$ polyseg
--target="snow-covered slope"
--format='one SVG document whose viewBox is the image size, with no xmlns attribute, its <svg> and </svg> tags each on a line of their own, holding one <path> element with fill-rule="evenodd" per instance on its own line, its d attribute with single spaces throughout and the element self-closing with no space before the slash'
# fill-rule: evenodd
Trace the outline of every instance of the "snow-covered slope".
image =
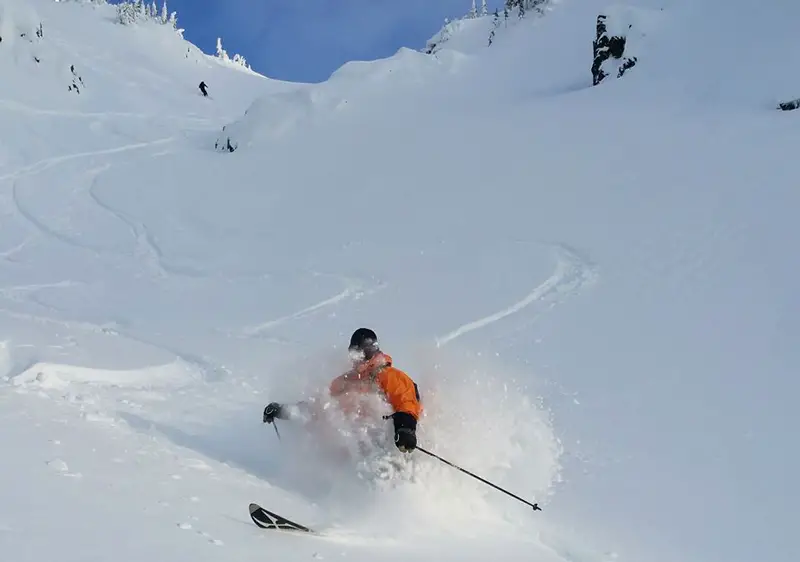
<svg viewBox="0 0 800 562">
<path fill-rule="evenodd" d="M 799 138 L 796 113 L 775 111 L 776 102 L 800 96 L 800 81 L 793 67 L 800 44 L 792 25 L 800 11 L 789 2 L 636 2 L 629 6 L 569 0 L 553 3 L 546 15 L 498 26 L 488 48 L 491 18 L 453 25 L 453 34 L 431 56 L 405 48 L 387 60 L 349 63 L 321 85 L 286 84 L 216 62 L 161 25 L 119 26 L 112 7 L 88 3 L 2 0 L 0 128 L 0 432 L 4 450 L 0 473 L 0 544 L 13 560 L 120 560 L 318 559 L 602 561 L 790 561 L 800 555 L 792 536 L 800 460 L 795 438 L 800 342 L 796 214 L 800 201 L 792 152 Z M 408 484 L 365 483 L 292 424 L 280 424 L 281 440 L 259 418 L 267 401 L 296 401 L 325 386 L 345 365 L 344 345 L 354 328 L 374 327 L 394 361 L 418 380 L 426 406 L 419 443 L 545 508 L 538 512 L 416 452 L 417 478 Z M 592 42 L 599 13 L 608 13 L 610 30 L 627 29 L 637 66 L 592 88 Z M 324 539 L 269 534 L 252 526 L 245 509 L 251 500 L 326 532 Z M 35 37 L 4 39 L 22 28 Z M 211 99 L 200 96 L 199 81 L 208 83 Z"/>
</svg>

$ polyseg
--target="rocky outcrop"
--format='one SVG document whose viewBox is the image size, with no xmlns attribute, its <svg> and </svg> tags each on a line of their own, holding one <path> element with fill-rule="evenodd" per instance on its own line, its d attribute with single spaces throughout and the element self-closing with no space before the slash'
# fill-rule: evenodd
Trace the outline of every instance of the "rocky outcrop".
<svg viewBox="0 0 800 562">
<path fill-rule="evenodd" d="M 594 57 L 591 70 L 593 77 L 593 85 L 597 85 L 609 75 L 610 66 L 616 66 L 616 77 L 620 78 L 637 63 L 637 58 L 633 56 L 626 56 L 627 36 L 621 33 L 610 34 L 607 25 L 607 16 L 602 14 L 597 16 L 596 31 L 596 38 L 593 42 L 593 51 Z"/>
<path fill-rule="evenodd" d="M 789 111 L 794 110 L 800 108 L 800 97 L 791 101 L 783 102 L 778 105 L 778 109 L 785 111 Z"/>
</svg>

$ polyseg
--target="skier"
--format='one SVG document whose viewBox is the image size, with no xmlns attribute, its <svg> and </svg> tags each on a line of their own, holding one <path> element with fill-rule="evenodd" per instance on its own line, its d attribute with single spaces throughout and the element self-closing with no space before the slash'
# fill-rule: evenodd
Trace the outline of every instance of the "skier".
<svg viewBox="0 0 800 562">
<path fill-rule="evenodd" d="M 208 97 L 207 86 L 204 81 L 201 81 L 200 85 L 199 83 L 199 88 L 201 91 L 204 97 Z"/>
<path fill-rule="evenodd" d="M 344 411 L 358 414 L 358 397 L 368 395 L 377 395 L 382 397 L 392 409 L 393 413 L 385 418 L 392 418 L 394 426 L 394 442 L 397 448 L 404 453 L 413 451 L 416 447 L 416 428 L 422 409 L 418 386 L 406 373 L 393 366 L 392 358 L 380 350 L 377 336 L 374 331 L 367 328 L 359 328 L 352 335 L 348 350 L 353 365 L 352 369 L 336 377 L 329 386 L 329 393 L 339 404 Z M 276 419 L 290 419 L 290 406 L 273 402 L 266 406 L 263 415 L 263 423 L 271 423 Z"/>
</svg>

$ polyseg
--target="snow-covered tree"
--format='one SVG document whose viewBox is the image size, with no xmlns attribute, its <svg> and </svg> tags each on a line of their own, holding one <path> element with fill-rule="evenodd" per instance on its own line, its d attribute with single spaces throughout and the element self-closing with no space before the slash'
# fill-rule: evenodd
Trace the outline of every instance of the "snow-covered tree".
<svg viewBox="0 0 800 562">
<path fill-rule="evenodd" d="M 488 46 L 491 46 L 493 42 L 496 33 L 496 29 L 500 26 L 500 16 L 499 11 L 500 10 L 496 9 L 493 16 L 492 29 L 490 33 L 488 42 Z"/>
<path fill-rule="evenodd" d="M 528 8 L 535 11 L 541 15 L 544 14 L 546 6 L 550 3 L 551 0 L 528 0 L 529 4 Z"/>
<path fill-rule="evenodd" d="M 177 12 L 168 13 L 166 0 L 163 2 L 160 14 L 157 5 L 156 0 L 150 0 L 149 5 L 147 0 L 126 0 L 117 4 L 117 18 L 118 22 L 124 25 L 148 21 L 164 25 L 170 25 L 178 34 L 182 36 L 183 30 L 177 28 Z M 92 0 L 99 2 L 104 0 Z"/>
<path fill-rule="evenodd" d="M 250 68 L 244 56 L 236 54 L 231 58 L 223 47 L 222 44 L 222 39 L 218 37 L 217 41 L 216 52 L 216 56 L 222 60 L 235 63 L 245 68 Z"/>
<path fill-rule="evenodd" d="M 445 17 L 443 27 L 435 36 L 428 41 L 424 50 L 425 54 L 434 54 L 440 49 L 442 45 L 448 41 L 452 35 L 452 25 L 450 19 Z"/>
<path fill-rule="evenodd" d="M 518 18 L 523 18 L 525 14 L 526 8 L 526 4 L 533 0 L 505 0 L 505 9 L 510 13 L 516 9 L 518 14 Z"/>
<path fill-rule="evenodd" d="M 522 18 L 527 11 L 533 10 L 542 15 L 546 6 L 552 0 L 505 0 L 505 7 L 511 12 L 515 7 Z"/>
<path fill-rule="evenodd" d="M 544 15 L 547 7 L 553 0 L 504 0 L 502 13 L 503 17 L 504 27 L 509 26 L 509 18 L 515 12 L 520 20 L 524 18 L 530 11 L 539 16 Z M 496 35 L 496 30 L 499 25 L 499 10 L 496 10 L 494 24 L 489 36 L 489 45 L 491 45 Z"/>
<path fill-rule="evenodd" d="M 242 55 L 236 54 L 235 54 L 232 60 L 235 63 L 245 68 L 250 68 L 250 67 L 246 60 Z"/>
<path fill-rule="evenodd" d="M 228 60 L 228 56 L 226 51 L 223 49 L 222 44 L 222 40 L 219 36 L 217 40 L 216 51 L 216 56 L 221 59 L 224 60 Z"/>
<path fill-rule="evenodd" d="M 488 13 L 487 0 L 482 0 L 481 11 L 481 15 L 484 16 L 488 15 Z"/>
<path fill-rule="evenodd" d="M 137 22 L 139 19 L 139 13 L 135 5 L 129 2 L 123 2 L 117 6 L 117 18 L 118 22 L 124 25 L 130 25 Z"/>
<path fill-rule="evenodd" d="M 478 13 L 477 11 L 476 0 L 472 0 L 472 3 L 470 11 L 468 15 L 469 19 L 474 19 L 476 18 Z"/>
</svg>

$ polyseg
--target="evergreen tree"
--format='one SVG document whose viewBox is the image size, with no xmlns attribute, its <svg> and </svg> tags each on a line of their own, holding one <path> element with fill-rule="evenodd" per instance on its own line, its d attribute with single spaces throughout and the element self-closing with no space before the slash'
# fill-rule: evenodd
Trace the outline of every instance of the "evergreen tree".
<svg viewBox="0 0 800 562">
<path fill-rule="evenodd" d="M 475 19 L 477 16 L 477 11 L 476 0 L 472 0 L 472 3 L 470 11 L 468 17 L 471 19 Z"/>
<path fill-rule="evenodd" d="M 226 51 L 224 50 L 222 46 L 222 42 L 221 38 L 218 37 L 217 41 L 216 52 L 216 56 L 224 60 L 228 60 L 228 56 Z"/>
<path fill-rule="evenodd" d="M 250 68 L 250 67 L 246 60 L 243 56 L 239 54 L 235 54 L 233 58 L 233 62 L 245 68 Z"/>
<path fill-rule="evenodd" d="M 123 2 L 117 6 L 117 19 L 120 24 L 129 25 L 137 21 L 139 16 L 136 5 L 129 2 Z"/>
<path fill-rule="evenodd" d="M 484 16 L 488 15 L 488 13 L 487 0 L 482 0 L 481 11 L 481 15 Z"/>
<path fill-rule="evenodd" d="M 181 36 L 183 30 L 179 30 L 177 26 L 177 13 L 173 12 L 169 14 L 166 0 L 163 3 L 160 15 L 158 9 L 156 0 L 126 0 L 116 5 L 118 22 L 124 25 L 128 25 L 142 21 L 152 21 L 164 25 L 171 25 Z M 106 1 L 104 0 L 91 0 L 98 3 Z"/>
<path fill-rule="evenodd" d="M 496 9 L 493 15 L 493 24 L 492 29 L 490 33 L 488 42 L 488 46 L 492 45 L 496 32 L 495 30 L 498 28 L 500 20 L 499 11 L 500 10 Z"/>
</svg>

